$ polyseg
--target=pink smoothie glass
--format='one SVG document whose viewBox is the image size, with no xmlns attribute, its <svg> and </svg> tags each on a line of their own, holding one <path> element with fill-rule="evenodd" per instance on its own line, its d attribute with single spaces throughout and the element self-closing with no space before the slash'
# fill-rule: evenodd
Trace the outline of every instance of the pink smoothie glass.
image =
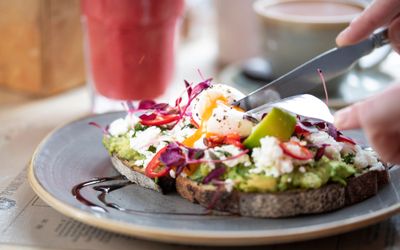
<svg viewBox="0 0 400 250">
<path fill-rule="evenodd" d="M 95 95 L 99 95 L 103 98 L 116 101 L 127 100 L 153 99 L 161 95 L 167 87 L 174 73 L 174 50 L 177 22 L 183 11 L 184 0 L 81 0 L 82 20 L 84 30 L 88 81 L 93 90 Z"/>
</svg>

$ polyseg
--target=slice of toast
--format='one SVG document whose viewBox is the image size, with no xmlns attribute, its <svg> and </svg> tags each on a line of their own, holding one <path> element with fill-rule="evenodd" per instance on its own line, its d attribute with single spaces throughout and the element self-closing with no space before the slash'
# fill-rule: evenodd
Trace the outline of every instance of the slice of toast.
<svg viewBox="0 0 400 250">
<path fill-rule="evenodd" d="M 186 177 L 178 176 L 176 180 L 168 175 L 155 180 L 146 176 L 143 168 L 135 166 L 128 162 L 113 155 L 111 160 L 116 170 L 123 175 L 129 180 L 143 187 L 151 189 L 165 194 L 175 190 L 184 198 L 190 201 L 211 209 L 244 216 L 277 218 L 294 216 L 304 214 L 312 214 L 332 211 L 346 206 L 360 202 L 376 194 L 381 187 L 389 182 L 389 178 L 387 170 L 377 171 L 378 170 L 370 171 L 358 176 L 349 178 L 346 186 L 335 183 L 329 183 L 318 189 L 311 189 L 305 190 L 301 189 L 272 193 L 247 193 L 234 190 L 229 192 L 223 187 L 217 187 L 213 185 L 203 185 L 191 180 Z"/>
<path fill-rule="evenodd" d="M 111 155 L 111 161 L 115 169 L 129 180 L 139 185 L 139 186 L 154 190 L 158 192 L 164 193 L 164 194 L 175 190 L 175 179 L 174 179 L 168 175 L 161 177 L 156 180 L 145 175 L 145 169 L 132 165 L 128 161 L 121 159 L 115 155 Z"/>
<path fill-rule="evenodd" d="M 389 182 L 389 178 L 387 170 L 378 171 L 374 170 L 349 179 L 346 186 L 335 183 L 330 183 L 318 189 L 300 190 L 301 189 L 274 193 L 247 193 L 236 191 L 228 192 L 224 187 L 218 188 L 212 185 L 205 185 L 199 184 L 187 178 L 179 176 L 176 181 L 176 188 L 178 193 L 187 200 L 197 203 L 205 207 L 210 207 L 215 210 L 225 211 L 244 216 L 277 218 L 294 216 L 296 215 L 322 213 L 338 209 L 364 200 L 376 194 L 378 189 Z"/>
</svg>

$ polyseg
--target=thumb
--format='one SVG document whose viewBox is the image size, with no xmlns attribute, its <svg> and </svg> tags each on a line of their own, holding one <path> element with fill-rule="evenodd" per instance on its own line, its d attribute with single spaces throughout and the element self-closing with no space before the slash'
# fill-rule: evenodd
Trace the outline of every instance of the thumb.
<svg viewBox="0 0 400 250">
<path fill-rule="evenodd" d="M 340 110 L 335 113 L 334 118 L 334 125 L 340 130 L 356 129 L 361 127 L 361 126 L 358 113 L 358 104 L 355 104 Z"/>
</svg>

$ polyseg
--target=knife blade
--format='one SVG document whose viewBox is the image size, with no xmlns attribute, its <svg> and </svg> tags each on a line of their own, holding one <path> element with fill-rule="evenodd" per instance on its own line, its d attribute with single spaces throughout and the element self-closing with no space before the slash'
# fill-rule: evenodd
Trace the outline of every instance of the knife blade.
<svg viewBox="0 0 400 250">
<path fill-rule="evenodd" d="M 357 60 L 373 51 L 373 50 L 389 43 L 388 34 L 388 30 L 384 29 L 372 35 L 368 38 L 354 45 L 331 49 L 319 55 L 266 85 L 256 90 L 240 100 L 232 104 L 246 110 L 250 110 L 269 102 L 273 102 L 280 98 L 284 98 L 299 94 L 306 93 L 316 87 L 321 86 L 321 80 L 317 71 L 319 68 L 323 73 L 324 77 L 327 81 L 336 77 L 342 74 L 350 68 Z"/>
</svg>

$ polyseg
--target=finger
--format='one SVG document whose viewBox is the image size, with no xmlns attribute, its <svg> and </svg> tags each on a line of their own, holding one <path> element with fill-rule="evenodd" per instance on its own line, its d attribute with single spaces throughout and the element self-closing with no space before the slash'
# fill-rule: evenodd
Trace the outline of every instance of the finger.
<svg viewBox="0 0 400 250">
<path fill-rule="evenodd" d="M 340 130 L 344 130 L 360 128 L 361 124 L 358 113 L 358 109 L 359 104 L 355 104 L 340 110 L 335 113 L 334 118 L 334 126 Z"/>
<path fill-rule="evenodd" d="M 334 120 L 334 125 L 341 130 L 354 129 L 362 127 L 365 129 L 366 126 L 374 127 L 375 126 L 387 126 L 400 119 L 400 109 L 398 104 L 397 106 L 398 98 L 400 95 L 400 82 L 389 87 L 380 93 L 373 96 L 367 99 L 352 105 L 335 113 Z"/>
<path fill-rule="evenodd" d="M 400 15 L 397 15 L 392 21 L 390 24 L 389 29 L 389 38 L 391 42 L 393 49 L 400 53 Z"/>
<path fill-rule="evenodd" d="M 372 32 L 378 28 L 383 26 L 388 23 L 400 12 L 400 2 L 397 0 L 377 0 L 372 3 L 362 14 L 352 21 L 350 25 L 345 30 L 340 33 L 336 39 L 336 43 L 340 46 L 344 46 L 356 43 L 368 37 Z"/>
<path fill-rule="evenodd" d="M 378 154 L 381 160 L 395 164 L 400 164 L 400 146 L 399 142 L 400 138 L 400 134 L 395 132 L 386 134 L 378 131 L 373 132 L 366 130 L 366 135 L 371 145 Z"/>
</svg>

